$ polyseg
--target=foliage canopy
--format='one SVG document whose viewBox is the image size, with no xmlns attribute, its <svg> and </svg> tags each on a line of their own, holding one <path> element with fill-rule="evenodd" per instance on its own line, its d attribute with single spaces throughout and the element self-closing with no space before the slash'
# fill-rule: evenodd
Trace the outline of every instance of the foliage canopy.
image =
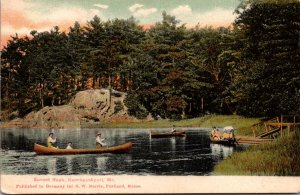
<svg viewBox="0 0 300 195">
<path fill-rule="evenodd" d="M 207 113 L 217 113 L 224 114 L 235 113 L 247 116 L 272 116 L 280 114 L 290 114 L 299 113 L 300 109 L 300 5 L 299 1 L 288 0 L 284 1 L 266 0 L 246 0 L 236 10 L 237 17 L 232 27 L 227 28 L 223 27 L 215 28 L 209 27 L 201 28 L 197 26 L 190 29 L 179 23 L 174 16 L 162 12 L 162 21 L 157 23 L 149 30 L 144 30 L 134 18 L 102 21 L 97 15 L 83 27 L 76 21 L 67 33 L 60 31 L 59 27 L 54 27 L 51 31 L 39 32 L 33 30 L 30 35 L 24 37 L 12 36 L 7 45 L 1 52 L 1 105 L 3 109 L 18 110 L 22 116 L 33 110 L 41 108 L 45 106 L 65 104 L 73 94 L 80 90 L 103 87 L 116 89 L 128 93 L 125 103 L 130 113 L 142 119 L 150 113 L 155 118 L 164 118 L 179 119 L 200 116 Z"/>
</svg>

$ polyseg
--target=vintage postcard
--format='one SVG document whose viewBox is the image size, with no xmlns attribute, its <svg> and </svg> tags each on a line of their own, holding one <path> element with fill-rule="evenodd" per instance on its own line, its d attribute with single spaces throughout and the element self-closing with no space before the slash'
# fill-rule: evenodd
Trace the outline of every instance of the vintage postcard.
<svg viewBox="0 0 300 195">
<path fill-rule="evenodd" d="M 1 164 L 1 194 L 37 194 L 170 193 L 300 193 L 300 76 L 300 29 L 299 25 L 300 1 L 294 0 L 98 0 L 1 0 L 1 114 L 0 122 Z"/>
</svg>

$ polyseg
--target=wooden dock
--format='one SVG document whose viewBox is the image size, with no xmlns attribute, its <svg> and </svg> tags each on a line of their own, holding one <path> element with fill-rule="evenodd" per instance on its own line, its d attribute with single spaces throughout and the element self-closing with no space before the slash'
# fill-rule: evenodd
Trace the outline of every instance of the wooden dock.
<svg viewBox="0 0 300 195">
<path fill-rule="evenodd" d="M 300 124 L 300 116 L 298 115 L 287 116 L 281 115 L 280 117 L 276 117 L 269 120 L 268 121 L 259 123 L 252 126 L 253 136 L 257 138 L 264 138 L 268 137 L 270 139 L 274 139 L 278 137 L 282 137 L 287 134 L 287 135 L 292 131 L 299 130 Z M 263 130 L 261 129 L 265 130 L 262 132 L 258 130 Z"/>
<path fill-rule="evenodd" d="M 280 131 L 280 130 L 279 126 L 278 128 L 273 129 L 269 131 L 264 132 L 256 136 L 262 138 L 263 138 L 272 134 Z"/>
<path fill-rule="evenodd" d="M 264 122 L 261 122 L 254 125 L 251 128 L 253 132 L 253 137 L 237 137 L 236 139 L 238 144 L 259 144 L 269 142 L 277 139 L 289 134 L 292 131 L 300 130 L 300 115 L 285 116 L 281 115 L 280 117 L 276 117 Z"/>
<path fill-rule="evenodd" d="M 237 137 L 236 139 L 236 143 L 239 144 L 248 144 L 255 145 L 265 143 L 272 141 L 274 141 L 274 139 L 259 138 L 251 137 Z"/>
</svg>

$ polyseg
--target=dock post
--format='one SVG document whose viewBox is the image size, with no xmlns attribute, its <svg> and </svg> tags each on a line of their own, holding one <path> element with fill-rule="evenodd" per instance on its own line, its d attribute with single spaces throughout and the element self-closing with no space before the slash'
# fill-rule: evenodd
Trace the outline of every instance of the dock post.
<svg viewBox="0 0 300 195">
<path fill-rule="evenodd" d="M 281 139 L 283 136 L 283 125 L 282 127 L 283 119 L 283 115 L 281 115 L 280 125 L 280 129 Z"/>
<path fill-rule="evenodd" d="M 256 136 L 255 132 L 256 126 L 252 126 L 252 130 L 253 132 L 255 138 Z"/>
<path fill-rule="evenodd" d="M 294 132 L 296 129 L 296 115 L 294 115 L 293 119 L 295 120 L 293 121 L 294 123 L 293 127 L 294 125 L 293 130 Z"/>
</svg>

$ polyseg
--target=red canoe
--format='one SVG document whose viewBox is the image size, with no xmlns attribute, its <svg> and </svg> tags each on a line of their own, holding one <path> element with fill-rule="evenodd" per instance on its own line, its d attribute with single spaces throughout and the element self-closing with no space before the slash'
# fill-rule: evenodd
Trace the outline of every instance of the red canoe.
<svg viewBox="0 0 300 195">
<path fill-rule="evenodd" d="M 105 147 L 98 149 L 59 149 L 46 147 L 41 145 L 37 144 L 34 145 L 34 150 L 37 154 L 42 155 L 59 155 L 78 154 L 90 154 L 109 153 L 120 153 L 128 151 L 132 148 L 132 142 L 129 142 L 121 145 L 110 147 Z"/>
</svg>

